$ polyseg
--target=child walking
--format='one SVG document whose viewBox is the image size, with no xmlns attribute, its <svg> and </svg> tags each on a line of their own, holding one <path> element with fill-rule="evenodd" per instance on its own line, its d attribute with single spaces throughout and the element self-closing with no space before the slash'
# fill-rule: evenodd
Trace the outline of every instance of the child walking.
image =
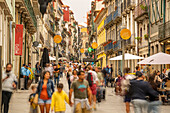
<svg viewBox="0 0 170 113">
<path fill-rule="evenodd" d="M 63 90 L 63 84 L 61 83 L 60 82 L 57 86 L 57 88 L 58 92 L 57 90 L 54 94 L 53 92 L 52 98 L 51 107 L 52 112 L 54 109 L 55 113 L 65 113 L 66 108 L 65 101 L 69 104 L 69 99 L 67 95 Z"/>
<path fill-rule="evenodd" d="M 30 107 L 30 113 L 38 113 L 38 106 L 37 108 L 38 104 L 33 103 L 34 97 L 35 99 L 36 91 L 36 86 L 34 84 L 31 88 L 33 93 L 32 94 L 31 93 L 29 97 Z"/>
</svg>

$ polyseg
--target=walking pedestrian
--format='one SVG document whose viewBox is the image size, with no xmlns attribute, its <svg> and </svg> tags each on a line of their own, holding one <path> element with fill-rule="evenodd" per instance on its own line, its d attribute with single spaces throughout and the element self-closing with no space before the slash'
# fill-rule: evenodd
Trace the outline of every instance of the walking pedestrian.
<svg viewBox="0 0 170 113">
<path fill-rule="evenodd" d="M 12 73 L 12 69 L 13 65 L 10 63 L 9 62 L 6 66 L 6 70 L 7 71 L 3 72 L 2 77 L 2 96 L 1 109 L 1 113 L 2 113 L 2 106 L 3 108 L 3 113 L 8 113 L 10 100 L 13 92 L 16 88 L 17 82 L 17 78 L 13 72 Z"/>
<path fill-rule="evenodd" d="M 122 90 L 121 95 L 125 96 L 124 97 L 124 101 L 126 106 L 126 113 L 130 113 L 130 106 L 131 98 L 129 92 L 128 94 L 130 85 L 130 80 L 132 80 L 136 78 L 136 76 L 135 75 L 131 75 L 129 74 L 130 72 L 130 68 L 125 68 L 124 71 L 125 75 L 121 81 L 121 88 Z"/>
<path fill-rule="evenodd" d="M 72 69 L 71 66 L 68 70 L 67 74 L 67 78 L 69 89 L 70 91 L 71 86 L 71 82 L 70 78 L 72 75 Z"/>
<path fill-rule="evenodd" d="M 36 83 L 38 83 L 41 71 L 40 63 L 38 62 L 37 62 L 35 67 L 36 67 L 35 82 Z"/>
<path fill-rule="evenodd" d="M 74 105 L 75 103 L 74 107 L 75 105 L 74 109 L 74 113 L 89 113 L 91 112 L 90 108 L 91 102 L 91 93 L 89 85 L 87 80 L 83 79 L 85 78 L 85 73 L 84 71 L 80 71 L 78 74 L 79 79 L 73 82 L 69 93 L 69 102 L 72 107 L 73 104 L 71 100 L 72 94 L 74 91 Z"/>
<path fill-rule="evenodd" d="M 148 113 L 159 113 L 159 108 L 161 104 L 160 100 L 159 102 L 159 97 L 155 98 L 155 97 L 149 95 L 149 100 L 148 109 Z M 157 87 L 158 89 L 158 84 L 154 82 L 154 75 L 153 75 L 149 77 L 149 82 L 153 89 L 157 92 L 158 92 Z"/>
<path fill-rule="evenodd" d="M 148 102 L 147 102 L 145 97 L 147 96 L 151 96 L 155 98 L 158 98 L 158 93 L 154 90 L 153 90 L 151 86 L 148 82 L 144 81 L 145 78 L 144 75 L 140 74 L 142 75 L 138 75 L 138 78 L 135 80 L 131 80 L 130 83 L 130 87 L 129 91 L 132 101 L 132 103 L 134 107 L 134 112 L 137 113 L 146 113 L 148 108 Z"/>
<path fill-rule="evenodd" d="M 31 73 L 29 69 L 28 68 L 28 64 L 26 67 L 26 76 L 24 77 L 25 79 L 25 89 L 28 90 L 28 81 L 31 76 Z"/>
<path fill-rule="evenodd" d="M 89 83 L 91 91 L 92 91 L 93 105 L 93 109 L 96 110 L 96 98 L 97 90 L 98 80 L 99 82 L 97 75 L 98 74 L 94 71 L 93 70 L 92 66 L 90 65 L 88 66 L 89 68 L 87 79 Z M 91 75 L 92 75 L 92 76 L 91 77 Z M 90 83 L 91 82 L 93 83 Z"/>
<path fill-rule="evenodd" d="M 54 64 L 54 73 L 53 71 L 54 75 L 54 83 L 56 86 L 56 80 L 58 85 L 59 84 L 59 80 L 60 76 L 59 77 L 60 70 L 56 64 Z"/>
<path fill-rule="evenodd" d="M 61 83 L 60 82 L 57 86 L 57 90 L 59 91 L 54 92 L 52 96 L 51 108 L 52 112 L 54 109 L 55 113 L 65 113 L 66 109 L 65 101 L 66 102 L 69 104 L 69 99 L 65 91 L 63 91 L 63 84 Z"/>
<path fill-rule="evenodd" d="M 31 93 L 29 97 L 30 107 L 30 112 L 28 113 L 38 113 L 38 106 L 37 108 L 38 104 L 33 103 L 34 97 L 35 99 L 36 91 L 36 86 L 34 85 L 31 86 L 32 91 L 32 95 Z"/>
<path fill-rule="evenodd" d="M 21 68 L 20 83 L 20 87 L 22 91 L 23 90 L 25 89 L 25 77 L 27 72 L 26 65 L 24 63 L 23 66 Z"/>
<path fill-rule="evenodd" d="M 72 76 L 70 76 L 70 79 L 71 83 L 76 80 L 78 79 L 77 70 L 73 70 Z"/>
<path fill-rule="evenodd" d="M 50 79 L 53 79 L 53 74 L 54 70 L 51 64 L 51 67 L 49 63 L 47 63 L 45 69 L 45 71 L 49 71 L 50 73 Z"/>
<path fill-rule="evenodd" d="M 49 113 L 51 104 L 51 98 L 54 91 L 54 86 L 52 80 L 50 78 L 50 73 L 49 71 L 45 71 L 43 74 L 43 78 L 38 84 L 36 95 L 37 93 L 39 96 L 38 101 L 38 105 L 39 103 L 41 113 L 44 113 L 44 108 L 46 108 L 46 113 Z"/>
</svg>

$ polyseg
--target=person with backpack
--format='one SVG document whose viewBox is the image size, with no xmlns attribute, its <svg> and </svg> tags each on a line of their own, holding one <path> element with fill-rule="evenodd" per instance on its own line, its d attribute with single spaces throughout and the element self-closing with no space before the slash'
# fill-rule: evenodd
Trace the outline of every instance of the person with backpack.
<svg viewBox="0 0 170 113">
<path fill-rule="evenodd" d="M 96 72 L 91 69 L 93 69 L 91 65 L 88 66 L 89 69 L 87 77 L 87 80 L 89 83 L 90 88 L 92 92 L 93 104 L 93 109 L 96 110 L 96 100 L 97 88 L 98 80 L 97 73 Z"/>
</svg>

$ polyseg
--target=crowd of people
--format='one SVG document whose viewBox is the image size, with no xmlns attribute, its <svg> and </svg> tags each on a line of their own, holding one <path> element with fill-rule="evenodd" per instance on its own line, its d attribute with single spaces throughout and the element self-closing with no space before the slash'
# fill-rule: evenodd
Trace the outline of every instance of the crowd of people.
<svg viewBox="0 0 170 113">
<path fill-rule="evenodd" d="M 151 74 L 145 77 L 139 66 L 136 67 L 136 71 L 134 75 L 130 73 L 130 68 L 124 68 L 123 76 L 119 73 L 116 78 L 113 78 L 113 69 L 112 65 L 102 69 L 91 64 L 75 63 L 68 62 L 64 64 L 59 63 L 58 65 L 54 63 L 52 64 L 47 63 L 45 68 L 42 68 L 38 62 L 35 67 L 36 69 L 34 72 L 31 67 L 31 62 L 27 65 L 23 64 L 23 66 L 21 69 L 21 73 L 20 78 L 24 79 L 24 87 L 21 87 L 21 89 L 28 89 L 31 85 L 32 92 L 29 98 L 30 106 L 30 113 L 38 113 L 38 106 L 39 106 L 41 113 L 49 113 L 50 109 L 56 113 L 65 113 L 66 109 L 65 101 L 72 107 L 74 104 L 74 113 L 91 113 L 92 109 L 96 110 L 96 102 L 101 102 L 101 100 L 105 98 L 106 86 L 107 88 L 109 81 L 111 84 L 111 86 L 115 86 L 115 94 L 118 95 L 123 96 L 126 107 L 126 112 L 130 113 L 130 103 L 133 103 L 134 113 L 159 113 L 159 106 L 161 105 L 161 101 L 159 100 L 159 96 L 162 95 L 162 101 L 166 102 L 169 97 L 170 93 L 168 90 L 160 90 L 162 89 L 166 89 L 166 87 L 170 87 L 170 73 L 166 72 L 168 70 L 163 69 L 162 74 L 160 71 L 156 70 Z M 4 113 L 8 113 L 10 99 L 12 94 L 13 90 L 15 90 L 17 85 L 17 77 L 13 74 L 12 69 L 12 64 L 8 63 L 6 66 L 6 70 L 3 74 L 2 79 L 2 104 Z M 60 77 L 64 76 L 67 78 L 68 83 L 69 95 L 63 89 L 66 85 L 60 82 Z M 34 81 L 38 86 L 30 84 Z M 74 94 L 74 98 L 72 100 L 72 94 Z M 164 96 L 167 95 L 167 97 Z"/>
</svg>

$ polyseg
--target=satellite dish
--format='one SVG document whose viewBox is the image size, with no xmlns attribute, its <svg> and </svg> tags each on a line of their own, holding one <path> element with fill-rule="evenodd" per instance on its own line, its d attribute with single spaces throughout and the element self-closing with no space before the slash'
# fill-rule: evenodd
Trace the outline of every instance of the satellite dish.
<svg viewBox="0 0 170 113">
<path fill-rule="evenodd" d="M 33 47 L 37 47 L 39 44 L 39 42 L 38 41 L 34 41 L 33 43 Z"/>
</svg>

